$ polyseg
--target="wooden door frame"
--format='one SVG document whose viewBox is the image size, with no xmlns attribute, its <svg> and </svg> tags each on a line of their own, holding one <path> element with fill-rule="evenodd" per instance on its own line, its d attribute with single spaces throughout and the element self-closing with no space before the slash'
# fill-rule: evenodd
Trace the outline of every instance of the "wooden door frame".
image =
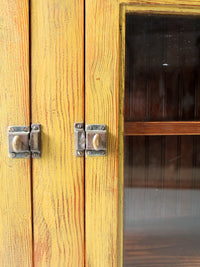
<svg viewBox="0 0 200 267">
<path fill-rule="evenodd" d="M 125 12 L 130 9 L 138 13 L 152 12 L 157 13 L 199 14 L 200 3 L 197 1 L 152 0 L 147 2 L 144 0 L 105 1 L 97 0 L 87 0 L 86 3 L 86 66 L 86 124 L 98 123 L 101 124 L 107 124 L 109 133 L 108 136 L 107 157 L 95 159 L 86 158 L 86 229 L 86 266 L 122 266 L 123 244 L 123 216 L 122 212 L 123 208 L 123 140 L 124 132 L 123 113 L 124 107 L 123 103 L 124 91 L 124 57 L 125 49 L 123 45 L 125 38 Z"/>
</svg>

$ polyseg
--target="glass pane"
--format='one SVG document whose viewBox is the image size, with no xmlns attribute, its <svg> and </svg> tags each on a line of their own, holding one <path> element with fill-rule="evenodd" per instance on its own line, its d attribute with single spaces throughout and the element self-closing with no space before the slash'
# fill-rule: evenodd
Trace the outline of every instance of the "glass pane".
<svg viewBox="0 0 200 267">
<path fill-rule="evenodd" d="M 169 136 L 163 137 L 159 136 L 149 137 L 141 136 L 139 137 L 125 137 L 125 170 L 124 193 L 124 266 L 181 266 L 200 266 L 200 164 L 200 136 Z"/>
<path fill-rule="evenodd" d="M 124 141 L 124 261 L 124 266 L 154 267 L 158 266 L 167 267 L 200 266 L 200 136 L 125 136 Z M 200 120 L 200 83 L 199 79 L 200 17 L 153 15 L 143 15 L 127 14 L 126 19 L 126 45 L 125 86 L 125 121 L 170 121 Z"/>
<path fill-rule="evenodd" d="M 199 79 L 200 75 L 200 19 L 196 17 L 151 15 L 145 16 L 128 14 L 126 17 L 126 67 L 125 90 L 125 121 L 136 121 L 185 120 L 195 120 L 200 119 L 200 83 Z"/>
</svg>

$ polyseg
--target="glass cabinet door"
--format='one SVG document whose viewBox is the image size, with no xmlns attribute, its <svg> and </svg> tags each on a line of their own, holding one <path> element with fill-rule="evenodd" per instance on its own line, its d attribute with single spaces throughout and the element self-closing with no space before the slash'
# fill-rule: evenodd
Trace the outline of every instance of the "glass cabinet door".
<svg viewBox="0 0 200 267">
<path fill-rule="evenodd" d="M 122 44 L 125 48 L 122 63 L 124 63 L 124 75 L 122 79 L 124 91 L 124 182 L 123 205 L 123 266 L 139 266 L 143 267 L 154 266 L 189 266 L 200 266 L 200 135 L 200 19 L 200 15 L 149 12 L 143 13 L 134 12 L 133 8 L 126 7 L 124 16 Z"/>
<path fill-rule="evenodd" d="M 200 267 L 200 2 L 192 0 L 147 0 L 114 0 L 110 1 L 94 0 L 86 0 L 85 8 L 85 124 L 103 124 L 107 126 L 107 147 L 106 156 L 93 158 L 86 156 L 85 163 L 85 236 L 86 266 L 109 267 L 120 267 L 124 266 L 139 267 Z"/>
</svg>

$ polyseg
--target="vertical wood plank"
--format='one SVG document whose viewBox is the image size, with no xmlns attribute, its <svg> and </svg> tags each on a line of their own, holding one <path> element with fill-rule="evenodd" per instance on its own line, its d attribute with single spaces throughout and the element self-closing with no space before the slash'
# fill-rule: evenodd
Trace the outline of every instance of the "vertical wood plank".
<svg viewBox="0 0 200 267">
<path fill-rule="evenodd" d="M 180 53 L 179 48 L 179 28 L 176 16 L 172 16 L 171 18 L 168 18 L 168 22 L 166 26 L 165 43 L 166 41 L 166 58 L 165 63 L 167 64 L 165 68 L 165 76 L 166 98 L 166 116 L 165 120 L 172 121 L 177 121 L 179 118 L 179 100 L 181 96 L 180 97 L 178 89 L 179 87 L 179 80 L 180 70 L 179 63 L 180 65 L 179 58 Z"/>
<path fill-rule="evenodd" d="M 196 37 L 197 39 L 196 44 L 197 48 L 196 53 L 196 68 L 195 87 L 195 119 L 199 119 L 200 117 L 200 38 L 199 40 L 200 32 L 200 22 L 197 20 L 196 24 L 195 22 L 196 28 Z M 200 139 L 199 135 L 194 137 L 193 147 L 194 159 L 193 163 L 194 167 L 193 172 L 193 188 L 199 189 L 200 187 L 200 157 L 198 157 L 198 156 L 200 149 Z M 198 213 L 200 209 L 200 205 L 195 205 L 197 202 L 197 198 L 194 194 L 193 197 L 192 202 L 193 210 L 193 214 L 194 214 Z"/>
<path fill-rule="evenodd" d="M 193 167 L 194 169 L 193 163 L 194 159 L 193 144 L 193 137 L 191 136 L 181 136 L 180 141 L 180 171 L 179 169 L 180 175 L 179 184 L 179 188 L 177 196 L 179 205 L 178 204 L 177 210 L 178 216 L 188 216 L 188 217 L 192 215 L 192 195 L 195 193 L 190 190 L 187 194 L 183 191 L 185 190 L 179 190 L 183 188 L 192 189 L 193 187 Z"/>
<path fill-rule="evenodd" d="M 0 82 L 1 86 L 0 93 L 0 266 L 4 267 L 11 266 L 32 266 L 32 233 L 31 214 L 30 163 L 30 159 L 10 159 L 8 156 L 7 127 L 13 125 L 30 125 L 29 84 L 29 11 L 28 0 L 12 1 L 8 1 L 0 0 L 0 68 Z"/>
<path fill-rule="evenodd" d="M 193 20 L 190 18 L 181 21 L 179 26 L 180 28 L 180 60 L 181 72 L 182 76 L 181 77 L 182 95 L 180 96 L 182 100 L 181 111 L 181 118 L 179 119 L 186 120 L 193 120 L 195 116 L 195 89 L 196 87 L 195 80 L 197 65 L 197 58 L 196 60 L 198 50 L 197 45 L 196 30 L 196 26 Z"/>
<path fill-rule="evenodd" d="M 166 24 L 165 19 L 160 20 L 159 17 L 151 16 L 147 19 L 149 32 L 148 33 L 148 38 L 149 48 L 147 64 L 148 79 L 149 101 L 148 106 L 149 108 L 147 120 L 153 121 L 165 119 L 165 96 L 166 92 L 165 83 L 165 74 L 163 68 L 163 63 L 165 60 L 165 40 L 163 36 L 163 32 Z M 164 143 L 164 137 L 157 136 L 153 137 L 148 137 L 148 147 L 146 147 L 148 154 L 148 168 L 146 184 L 146 188 L 154 187 L 158 190 L 145 190 L 145 218 L 157 218 L 161 217 L 162 203 L 162 194 L 160 194 L 161 190 L 163 186 L 163 164 L 164 166 L 163 154 L 165 148 Z"/>
<path fill-rule="evenodd" d="M 147 167 L 145 170 L 146 158 L 146 154 L 147 152 L 149 157 L 149 155 L 148 150 L 145 145 L 146 137 L 144 136 L 136 136 L 132 137 L 129 136 L 124 138 L 124 187 L 145 187 L 146 185 L 146 175 Z"/>
<path fill-rule="evenodd" d="M 185 120 L 191 120 L 195 119 L 196 111 L 196 82 L 197 60 L 198 47 L 197 47 L 196 24 L 191 18 L 184 19 L 186 20 L 179 21 L 179 27 L 180 35 L 179 39 L 180 45 L 180 57 L 181 79 L 180 83 L 182 92 L 181 90 L 182 95 L 180 95 L 181 103 L 180 107 L 181 111 L 180 115 L 181 115 L 180 119 Z M 196 150 L 194 143 L 195 137 L 189 136 L 181 136 L 180 141 L 180 172 L 179 187 L 192 189 L 193 187 L 195 176 L 195 148 Z M 178 207 L 178 213 L 184 216 L 192 216 L 192 199 L 195 194 L 191 189 L 186 193 L 182 190 L 178 190 L 177 199 L 180 204 Z M 185 205 L 181 204 L 185 202 Z"/>
<path fill-rule="evenodd" d="M 118 75 L 119 59 L 119 6 L 117 1 L 86 0 L 86 5 L 86 99 L 86 124 L 106 124 L 108 127 L 107 156 L 94 158 L 90 157 L 86 157 L 86 188 L 85 186 L 86 194 L 86 266 L 110 266 L 117 266 L 117 246 L 118 202 L 118 121 L 118 88 L 119 79 Z"/>
<path fill-rule="evenodd" d="M 165 40 L 166 49 L 165 54 L 165 63 L 167 64 L 164 70 L 165 71 L 166 105 L 166 120 L 173 121 L 173 120 L 177 121 L 179 113 L 179 98 L 180 100 L 179 91 L 179 77 L 180 75 L 179 58 L 180 53 L 179 48 L 179 29 L 178 22 L 176 16 L 173 16 L 167 19 L 166 27 Z M 163 197 L 163 212 L 164 216 L 168 217 L 172 216 L 176 216 L 177 197 L 178 191 L 176 191 L 178 183 L 178 177 L 179 171 L 178 166 L 180 159 L 180 155 L 177 154 L 180 149 L 178 140 L 181 139 L 177 136 L 165 136 L 165 147 L 164 156 L 165 160 L 163 186 L 165 188 L 172 188 L 176 190 L 164 190 Z"/>
<path fill-rule="evenodd" d="M 149 26 L 148 43 L 149 41 L 148 65 L 147 69 L 148 75 L 147 80 L 148 78 L 149 100 L 149 116 L 147 119 L 151 121 L 163 120 L 165 116 L 164 99 L 165 101 L 165 88 L 163 71 L 164 51 L 164 41 L 162 37 L 162 31 L 164 27 L 163 22 L 157 17 L 150 16 L 148 19 Z"/>
<path fill-rule="evenodd" d="M 134 19 L 130 14 L 126 16 L 127 25 L 126 30 L 126 62 L 125 97 L 125 111 L 124 113 L 125 121 L 135 121 L 146 120 L 148 119 L 146 115 L 148 114 L 147 108 L 148 96 L 147 89 L 148 75 L 146 65 L 147 57 L 149 48 L 148 45 L 148 39 L 147 37 L 149 33 L 147 29 L 147 21 L 144 21 L 143 17 L 139 16 L 134 16 Z M 140 27 L 137 26 L 140 25 Z"/>
<path fill-rule="evenodd" d="M 37 0 L 31 2 L 31 25 L 32 33 L 31 37 L 32 57 L 31 71 L 32 73 L 32 122 L 42 124 L 42 155 L 41 159 L 33 161 L 33 194 L 34 226 L 34 254 L 35 266 L 84 266 L 84 158 L 75 158 L 74 143 L 74 122 L 84 122 L 84 79 L 83 75 L 84 39 L 84 22 L 83 17 L 84 13 L 84 1 L 80 0 L 51 0 L 43 1 Z"/>
</svg>

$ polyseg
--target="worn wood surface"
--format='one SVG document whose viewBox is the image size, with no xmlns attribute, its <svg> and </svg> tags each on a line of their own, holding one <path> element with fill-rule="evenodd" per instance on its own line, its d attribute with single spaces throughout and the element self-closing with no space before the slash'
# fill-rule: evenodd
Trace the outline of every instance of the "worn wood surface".
<svg viewBox="0 0 200 267">
<path fill-rule="evenodd" d="M 7 126 L 18 125 L 30 125 L 29 98 L 29 13 L 28 0 L 14 1 L 7 1 L 1 0 L 0 3 L 0 59 L 0 82 L 1 86 L 0 93 L 0 266 L 4 267 L 11 266 L 32 266 L 32 235 L 31 216 L 30 159 L 10 159 L 8 156 Z"/>
<path fill-rule="evenodd" d="M 31 66 L 32 80 L 32 122 L 42 124 L 42 155 L 41 159 L 33 161 L 33 190 L 34 254 L 35 266 L 68 266 L 77 267 L 84 266 L 84 158 L 76 158 L 74 148 L 74 122 L 84 122 L 84 102 L 83 53 L 84 49 L 83 44 L 84 37 L 83 34 L 84 24 L 83 15 L 84 1 L 76 0 L 71 1 L 61 0 L 62 1 L 53 0 L 43 1 L 37 0 L 31 2 L 31 38 L 32 60 Z"/>
<path fill-rule="evenodd" d="M 124 127 L 124 135 L 133 135 L 137 136 L 142 135 L 164 135 L 162 136 L 169 135 L 200 135 L 200 122 L 196 121 L 192 122 L 125 122 Z"/>
<path fill-rule="evenodd" d="M 86 3 L 86 57 L 85 61 L 86 67 L 86 83 L 85 87 L 86 93 L 86 116 L 85 120 L 86 124 L 106 124 L 108 127 L 107 156 L 94 158 L 90 157 L 86 158 L 85 188 L 86 200 L 86 266 L 117 266 L 117 221 L 118 205 L 117 201 L 118 195 L 118 154 L 117 149 L 118 137 L 118 104 L 117 100 L 118 92 L 118 46 L 119 14 L 118 6 L 116 6 L 117 1 L 100 1 L 88 0 Z"/>
<path fill-rule="evenodd" d="M 200 217 L 187 217 L 177 218 L 171 217 L 164 220 L 160 220 L 154 216 L 154 218 L 147 223 L 143 221 L 136 222 L 133 228 L 129 227 L 128 226 L 124 234 L 125 238 L 125 245 L 127 248 L 125 254 L 125 260 L 123 266 L 128 267 L 136 266 L 155 267 L 166 267 L 170 266 L 179 267 L 198 267 L 200 262 L 198 247 L 199 249 L 200 243 L 198 234 L 199 228 L 199 223 Z M 130 212 L 134 212 L 131 209 Z M 199 200 L 199 198 L 195 200 Z"/>
<path fill-rule="evenodd" d="M 120 11 L 125 5 L 128 12 L 128 4 L 131 4 L 130 12 L 134 11 L 143 13 L 146 12 L 184 14 L 200 14 L 196 6 L 200 5 L 199 1 L 192 1 L 156 0 L 152 1 L 140 0 L 114 1 L 88 0 L 86 3 L 86 108 L 86 123 L 103 123 L 107 124 L 109 133 L 108 138 L 108 154 L 106 158 L 86 158 L 86 249 L 86 266 L 122 266 L 123 200 L 123 111 L 128 107 L 123 105 L 123 83 L 125 75 L 123 68 L 120 68 L 120 64 L 123 64 L 125 57 L 123 43 L 120 47 L 120 29 L 122 44 L 125 36 L 123 27 L 124 23 L 124 16 Z M 118 125 L 118 111 L 120 116 L 120 120 Z M 120 18 L 122 23 L 119 28 Z M 120 96 L 120 107 L 119 104 L 119 94 Z M 120 160 L 118 165 L 118 156 Z M 140 82 L 139 77 L 137 82 Z M 124 5 L 120 7 L 123 2 Z"/>
<path fill-rule="evenodd" d="M 198 176 L 198 147 L 199 137 L 187 136 L 191 135 L 199 135 L 199 102 L 199 74 L 199 56 L 198 40 L 199 34 L 198 17 L 177 17 L 178 14 L 199 14 L 199 9 L 181 8 L 173 6 L 153 6 L 148 10 L 148 6 L 138 7 L 133 6 L 126 6 L 126 11 L 130 12 L 129 19 L 130 26 L 127 32 L 129 35 L 126 40 L 126 48 L 129 52 L 125 59 L 130 62 L 126 67 L 132 72 L 123 76 L 125 80 L 121 87 L 129 91 L 125 93 L 125 117 L 120 119 L 125 120 L 124 129 L 124 135 L 136 135 L 125 137 L 125 159 L 124 173 L 125 177 L 124 214 L 124 266 L 166 266 L 170 265 L 177 266 L 199 266 L 199 245 L 193 234 L 193 216 L 196 216 L 195 221 L 198 230 L 199 225 L 198 192 L 199 187 Z M 131 15 L 131 12 L 136 10 L 140 12 L 150 12 L 151 16 L 145 18 L 141 21 L 136 17 Z M 180 221 L 174 229 L 176 219 L 182 221 L 182 217 L 189 222 L 182 232 Z M 167 222 L 167 218 L 172 221 L 160 231 L 158 225 L 159 220 Z M 156 13 L 176 14 L 169 19 L 165 16 L 161 19 L 155 17 Z M 156 233 L 148 228 L 151 221 L 155 225 Z M 144 46 L 144 36 L 147 32 L 145 41 L 149 46 L 147 56 L 145 57 L 147 50 Z M 165 248 L 158 242 L 160 233 L 165 244 Z M 175 244 L 173 238 L 179 230 L 180 244 L 177 236 Z M 144 76 L 141 81 L 133 76 L 138 71 L 137 77 Z M 142 61 L 138 60 L 138 47 L 143 50 L 139 52 Z M 142 43 L 140 47 L 137 43 L 138 38 Z M 166 231 L 173 233 L 167 237 Z M 163 135 L 150 137 L 144 135 Z M 140 233 L 136 231 L 139 225 Z M 184 234 L 186 231 L 190 239 Z M 187 135 L 179 137 L 174 135 Z M 143 233 L 147 234 L 144 239 Z M 146 25 L 145 20 L 149 20 Z M 121 180 L 121 190 L 123 189 Z M 171 218 L 176 218 L 174 222 Z M 166 255 L 171 256 L 166 259 Z M 124 164 L 122 160 L 120 165 Z"/>
</svg>

